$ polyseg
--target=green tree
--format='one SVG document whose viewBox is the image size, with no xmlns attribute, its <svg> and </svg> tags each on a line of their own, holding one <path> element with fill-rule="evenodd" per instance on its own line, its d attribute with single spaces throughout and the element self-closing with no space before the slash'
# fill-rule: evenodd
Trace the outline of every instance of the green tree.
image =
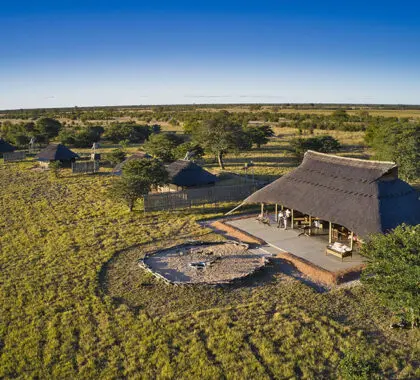
<svg viewBox="0 0 420 380">
<path fill-rule="evenodd" d="M 420 125 L 409 123 L 388 123 L 379 124 L 375 123 L 370 124 L 366 132 L 365 141 L 375 152 L 374 159 L 395 161 L 399 166 L 399 175 L 404 179 L 408 181 L 414 181 L 420 177 Z"/>
<path fill-rule="evenodd" d="M 273 136 L 274 136 L 274 132 L 270 126 L 266 125 L 261 125 L 263 126 L 253 126 L 251 127 L 249 126 L 245 128 L 245 131 L 248 135 L 252 143 L 253 144 L 254 144 L 259 148 L 263 145 L 267 144 L 269 142 L 269 138 Z"/>
<path fill-rule="evenodd" d="M 163 134 L 159 134 L 151 135 L 147 141 L 144 145 L 144 149 L 150 154 L 156 157 L 161 159 L 166 162 L 170 162 L 175 160 L 175 149 L 184 142 L 183 138 L 175 134 L 171 133 L 165 133 Z"/>
<path fill-rule="evenodd" d="M 202 147 L 198 144 L 191 141 L 190 141 L 183 143 L 175 148 L 174 153 L 175 157 L 179 159 L 181 159 L 185 157 L 188 151 L 189 152 L 193 154 L 192 158 L 197 159 L 202 158 L 204 155 L 204 151 Z"/>
<path fill-rule="evenodd" d="M 36 121 L 35 126 L 36 132 L 37 130 L 39 134 L 48 136 L 49 139 L 56 137 L 59 133 L 62 127 L 61 123 L 57 120 L 52 118 L 42 117 Z"/>
<path fill-rule="evenodd" d="M 168 183 L 168 173 L 165 168 L 163 164 L 160 160 L 154 159 L 135 159 L 127 162 L 124 166 L 121 174 L 125 177 L 135 178 L 144 182 L 150 184 L 151 187 L 156 188 L 165 184 Z"/>
<path fill-rule="evenodd" d="M 224 155 L 230 151 L 236 151 L 250 149 L 251 145 L 251 141 L 246 133 L 240 124 L 232 121 L 227 113 L 223 112 L 216 115 L 211 119 L 203 121 L 193 132 L 193 139 L 203 147 L 209 153 L 216 155 L 220 168 L 224 170 L 224 164 L 223 159 Z"/>
<path fill-rule="evenodd" d="M 131 143 L 139 143 L 143 142 L 152 134 L 156 127 L 145 125 L 139 125 L 132 123 L 127 123 L 114 123 L 107 127 L 104 134 L 104 138 L 109 140 L 115 143 L 119 143 L 120 141 L 127 140 Z"/>
<path fill-rule="evenodd" d="M 319 136 L 308 138 L 296 138 L 291 141 L 291 146 L 294 153 L 298 158 L 302 158 L 306 150 L 313 150 L 318 152 L 327 153 L 332 153 L 338 151 L 340 148 L 340 142 L 331 136 L 325 135 L 323 136 Z"/>
<path fill-rule="evenodd" d="M 129 178 L 123 176 L 115 180 L 114 180 L 109 190 L 109 194 L 110 198 L 115 200 L 119 202 L 123 202 L 127 204 L 130 212 L 133 210 L 136 201 L 148 192 L 150 187 L 148 183 L 135 178 Z"/>
<path fill-rule="evenodd" d="M 392 310 L 398 313 L 403 313 L 414 327 L 420 316 L 420 293 L 419 289 L 420 279 L 420 225 L 412 226 L 401 225 L 394 229 L 391 233 L 384 235 L 380 234 L 372 236 L 362 247 L 361 253 L 369 259 L 361 278 L 362 282 L 377 295 L 378 299 Z"/>
<path fill-rule="evenodd" d="M 168 174 L 165 168 L 159 160 L 138 159 L 127 162 L 123 167 L 122 176 L 114 181 L 109 191 L 109 196 L 113 199 L 126 203 L 130 212 L 132 211 L 136 201 L 148 193 L 152 187 L 156 188 L 168 182 Z"/>
</svg>

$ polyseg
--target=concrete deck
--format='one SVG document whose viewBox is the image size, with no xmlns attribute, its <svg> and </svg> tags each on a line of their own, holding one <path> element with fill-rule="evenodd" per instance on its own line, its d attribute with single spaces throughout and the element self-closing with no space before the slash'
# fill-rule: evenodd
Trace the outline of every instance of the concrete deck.
<svg viewBox="0 0 420 380">
<path fill-rule="evenodd" d="M 255 220 L 255 216 L 250 218 L 225 221 L 226 224 L 239 229 L 247 233 L 263 240 L 271 247 L 281 251 L 286 252 L 305 259 L 322 268 L 330 272 L 336 272 L 358 266 L 364 262 L 364 258 L 357 253 L 353 252 L 353 257 L 345 257 L 343 261 L 338 257 L 331 255 L 325 255 L 325 249 L 328 242 L 328 236 L 308 236 L 304 235 L 298 236 L 301 231 L 289 229 L 288 230 L 278 229 L 275 223 L 270 226 L 265 225 Z M 272 248 L 267 250 L 272 252 Z"/>
</svg>

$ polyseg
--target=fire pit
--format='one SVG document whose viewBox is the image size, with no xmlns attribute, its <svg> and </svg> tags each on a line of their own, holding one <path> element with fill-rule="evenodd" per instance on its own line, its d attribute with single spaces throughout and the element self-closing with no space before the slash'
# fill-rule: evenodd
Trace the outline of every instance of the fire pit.
<svg viewBox="0 0 420 380">
<path fill-rule="evenodd" d="M 246 244 L 233 241 L 221 242 L 203 242 L 193 241 L 185 244 L 154 252 L 145 256 L 139 263 L 144 268 L 152 273 L 157 277 L 173 284 L 207 284 L 212 285 L 229 283 L 235 280 L 246 277 L 265 266 L 267 262 L 266 256 L 251 249 Z"/>
</svg>

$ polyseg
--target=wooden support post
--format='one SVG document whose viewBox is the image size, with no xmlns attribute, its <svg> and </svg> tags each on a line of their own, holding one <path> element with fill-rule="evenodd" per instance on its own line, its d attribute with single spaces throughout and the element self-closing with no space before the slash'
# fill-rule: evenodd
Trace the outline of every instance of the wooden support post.
<svg viewBox="0 0 420 380">
<path fill-rule="evenodd" d="M 312 224 L 312 219 L 310 214 L 309 216 L 309 224 L 310 228 Z"/>
<path fill-rule="evenodd" d="M 294 211 L 295 210 L 291 209 L 291 228 L 294 229 Z"/>
<path fill-rule="evenodd" d="M 275 207 L 275 221 L 278 222 L 278 205 L 276 202 Z"/>
<path fill-rule="evenodd" d="M 282 204 L 281 206 L 281 210 L 283 211 L 284 210 L 284 206 Z"/>
<path fill-rule="evenodd" d="M 332 224 L 333 223 L 329 222 L 329 242 L 331 245 L 332 241 Z"/>
<path fill-rule="evenodd" d="M 264 203 L 261 203 L 261 214 L 263 217 L 264 213 Z"/>
<path fill-rule="evenodd" d="M 354 233 L 352 230 L 350 236 L 351 241 L 350 242 L 350 247 L 352 251 L 353 248 L 353 241 Z"/>
</svg>

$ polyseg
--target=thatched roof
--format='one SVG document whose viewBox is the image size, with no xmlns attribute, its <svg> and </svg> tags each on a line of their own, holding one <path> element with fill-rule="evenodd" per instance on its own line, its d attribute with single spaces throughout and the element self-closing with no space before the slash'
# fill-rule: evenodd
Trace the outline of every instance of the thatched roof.
<svg viewBox="0 0 420 380">
<path fill-rule="evenodd" d="M 16 148 L 4 140 L 5 139 L 0 138 L 0 154 L 11 152 L 13 152 Z"/>
<path fill-rule="evenodd" d="M 78 155 L 69 149 L 65 146 L 61 144 L 49 144 L 46 148 L 41 151 L 36 157 L 39 161 L 70 161 L 79 157 Z"/>
<path fill-rule="evenodd" d="M 415 225 L 420 223 L 420 201 L 418 192 L 408 184 L 398 178 L 396 163 L 363 160 L 341 157 L 308 151 L 299 167 L 249 196 L 244 203 L 254 203 L 281 204 L 285 206 L 334 223 L 342 225 L 362 236 L 372 233 L 385 232 L 402 223 Z"/>
<path fill-rule="evenodd" d="M 117 175 L 121 175 L 122 174 L 122 170 L 125 164 L 130 161 L 134 160 L 143 159 L 150 159 L 153 157 L 148 154 L 143 152 L 137 152 L 133 154 L 120 163 L 115 166 L 113 173 Z"/>
<path fill-rule="evenodd" d="M 165 166 L 169 174 L 170 183 L 174 184 L 181 187 L 202 186 L 206 185 L 213 184 L 217 181 L 217 177 L 204 169 L 198 165 L 191 161 L 185 160 L 178 160 Z"/>
</svg>

